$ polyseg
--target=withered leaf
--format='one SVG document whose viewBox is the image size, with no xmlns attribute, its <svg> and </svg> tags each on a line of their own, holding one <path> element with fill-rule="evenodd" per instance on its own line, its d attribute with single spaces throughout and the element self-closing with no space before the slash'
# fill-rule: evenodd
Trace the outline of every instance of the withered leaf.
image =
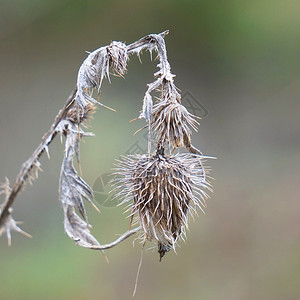
<svg viewBox="0 0 300 300">
<path fill-rule="evenodd" d="M 100 243 L 96 240 L 90 232 L 88 223 L 80 218 L 76 213 L 73 207 L 69 205 L 65 205 L 63 206 L 64 214 L 64 228 L 66 232 L 71 239 L 75 241 L 76 244 L 82 247 L 93 249 L 97 249 L 100 247 Z"/>
<path fill-rule="evenodd" d="M 62 163 L 59 188 L 59 197 L 63 208 L 64 216 L 64 227 L 66 232 L 72 240 L 73 239 L 80 246 L 88 248 L 96 248 L 100 246 L 99 242 L 90 234 L 87 216 L 84 206 L 83 199 L 85 199 L 92 203 L 93 195 L 93 191 L 89 186 L 77 173 L 73 164 L 74 156 L 79 157 L 79 143 L 80 133 L 76 129 L 76 125 L 68 122 L 66 130 L 65 155 Z M 83 220 L 76 214 L 76 210 L 82 216 Z"/>
</svg>

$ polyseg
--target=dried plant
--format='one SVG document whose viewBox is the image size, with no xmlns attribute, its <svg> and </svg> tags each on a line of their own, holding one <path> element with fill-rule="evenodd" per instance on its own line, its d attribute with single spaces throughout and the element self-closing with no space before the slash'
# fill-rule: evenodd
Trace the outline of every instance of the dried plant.
<svg viewBox="0 0 300 300">
<path fill-rule="evenodd" d="M 207 170 L 203 165 L 202 160 L 206 157 L 202 156 L 200 151 L 191 144 L 191 137 L 192 129 L 196 130 L 198 123 L 193 115 L 189 113 L 181 103 L 181 96 L 174 82 L 174 78 L 167 57 L 165 42 L 161 36 L 153 35 L 154 47 L 158 54 L 159 62 L 157 66 L 159 70 L 153 75 L 156 79 L 153 83 L 149 84 L 143 100 L 143 107 L 139 118 L 145 118 L 148 124 L 148 153 L 142 156 L 138 155 L 125 157 L 117 163 L 117 170 L 113 182 L 118 192 L 115 196 L 124 198 L 123 203 L 129 202 L 128 210 L 132 221 L 136 215 L 135 225 L 137 222 L 142 228 L 141 238 L 142 242 L 156 240 L 158 244 L 158 251 L 161 259 L 170 249 L 174 249 L 178 238 L 184 236 L 188 225 L 188 218 L 198 207 L 202 210 L 206 207 L 205 200 L 209 197 L 206 190 L 212 191 L 210 184 L 207 180 Z M 191 154 L 180 154 L 174 155 L 174 150 L 182 146 Z M 158 92 L 157 102 L 153 104 L 152 92 Z M 151 144 L 155 144 L 155 150 L 151 151 Z M 165 150 L 169 149 L 168 155 Z"/>
<path fill-rule="evenodd" d="M 1 192 L 6 197 L 0 211 L 0 235 L 6 232 L 10 246 L 12 230 L 20 232 L 25 235 L 31 236 L 18 227 L 12 216 L 12 206 L 17 196 L 25 186 L 29 182 L 36 178 L 40 165 L 39 159 L 45 151 L 49 157 L 49 145 L 58 134 L 65 137 L 65 151 L 62 163 L 59 184 L 59 197 L 64 214 L 64 228 L 69 237 L 79 246 L 102 251 L 115 246 L 133 234 L 140 232 L 144 240 L 157 240 L 159 249 L 160 258 L 174 246 L 179 237 L 183 235 L 188 224 L 188 216 L 196 211 L 196 206 L 203 210 L 208 196 L 204 189 L 210 189 L 206 174 L 207 170 L 202 166 L 202 161 L 205 157 L 201 156 L 199 151 L 191 145 L 191 129 L 196 129 L 197 122 L 194 116 L 189 113 L 181 103 L 180 94 L 174 83 L 174 78 L 168 61 L 164 38 L 168 31 L 157 34 L 150 34 L 129 45 L 119 42 L 113 42 L 90 53 L 79 68 L 76 87 L 69 97 L 64 107 L 58 114 L 50 129 L 44 136 L 40 144 L 29 159 L 24 164 L 11 188 L 7 179 L 3 185 Z M 83 128 L 90 115 L 95 112 L 98 106 L 106 106 L 98 101 L 102 82 L 105 77 L 110 81 L 109 76 L 110 70 L 120 76 L 124 76 L 126 72 L 128 59 L 131 54 L 139 54 L 144 49 L 148 50 L 152 56 L 152 51 L 157 52 L 159 61 L 158 67 L 159 71 L 155 73 L 155 81 L 149 84 L 143 100 L 143 106 L 139 117 L 147 120 L 149 133 L 148 146 L 148 153 L 141 156 L 125 157 L 123 161 L 119 161 L 119 176 L 115 183 L 123 185 L 117 187 L 120 196 L 124 197 L 123 202 L 129 202 L 132 217 L 136 214 L 138 226 L 127 231 L 115 241 L 109 244 L 101 245 L 91 233 L 85 208 L 84 199 L 98 210 L 93 201 L 93 191 L 78 173 L 74 166 L 74 158 L 79 164 L 80 152 L 80 140 L 85 136 L 93 136 L 93 134 L 84 132 Z M 174 150 L 179 147 L 184 147 L 191 153 L 173 155 Z M 151 94 L 155 91 L 159 92 L 158 102 L 154 104 Z M 93 98 L 93 90 L 97 91 L 98 99 Z M 155 143 L 155 152 L 151 152 L 151 144 Z M 165 154 L 166 148 L 170 148 L 170 154 Z"/>
</svg>

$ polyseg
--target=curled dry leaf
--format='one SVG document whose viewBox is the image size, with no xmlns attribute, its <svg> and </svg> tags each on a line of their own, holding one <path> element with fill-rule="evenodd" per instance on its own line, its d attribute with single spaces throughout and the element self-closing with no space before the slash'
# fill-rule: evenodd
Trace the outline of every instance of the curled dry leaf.
<svg viewBox="0 0 300 300">
<path fill-rule="evenodd" d="M 90 94 L 91 94 L 90 89 L 97 88 L 99 94 L 104 77 L 107 77 L 110 82 L 109 72 L 109 68 L 111 65 L 115 72 L 121 76 L 125 75 L 127 64 L 128 56 L 127 51 L 127 47 L 124 43 L 120 42 L 113 42 L 108 46 L 99 48 L 89 54 L 80 67 L 78 72 L 77 83 L 77 92 L 75 98 L 77 104 L 82 111 L 84 111 L 84 109 L 90 102 L 97 104 L 104 105 L 93 98 Z"/>
<path fill-rule="evenodd" d="M 100 87 L 103 79 L 105 76 L 109 76 L 109 62 L 108 55 L 106 47 L 102 47 L 89 54 L 80 67 L 78 72 L 77 83 L 77 90 L 75 100 L 78 106 L 82 109 L 86 106 L 91 102 L 97 103 L 97 101 L 90 96 L 89 91 L 90 88 Z"/>
<path fill-rule="evenodd" d="M 93 204 L 92 200 L 93 198 L 93 191 L 89 186 L 77 173 L 73 164 L 74 156 L 79 157 L 79 142 L 80 136 L 84 134 L 81 130 L 77 130 L 78 127 L 73 123 L 65 121 L 62 127 L 66 135 L 65 148 L 65 156 L 62 163 L 59 187 L 59 198 L 63 208 L 64 216 L 64 227 L 66 232 L 69 236 L 72 239 L 79 245 L 84 247 L 91 248 L 99 247 L 99 242 L 90 234 L 88 222 L 83 200 L 84 199 Z M 76 210 L 81 215 L 82 219 L 76 214 Z"/>
<path fill-rule="evenodd" d="M 76 213 L 74 209 L 74 206 L 63 204 L 64 220 L 64 228 L 66 232 L 71 239 L 75 241 L 76 244 L 82 247 L 93 249 L 97 249 L 100 247 L 100 243 L 93 236 L 90 232 L 89 227 L 90 227 L 88 223 L 80 218 Z"/>
</svg>

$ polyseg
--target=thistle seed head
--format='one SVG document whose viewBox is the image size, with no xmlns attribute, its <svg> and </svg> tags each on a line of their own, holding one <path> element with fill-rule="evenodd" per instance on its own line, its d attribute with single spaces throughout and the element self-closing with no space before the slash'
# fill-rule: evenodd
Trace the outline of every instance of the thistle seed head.
<svg viewBox="0 0 300 300">
<path fill-rule="evenodd" d="M 185 107 L 181 104 L 176 101 L 161 101 L 153 106 L 151 126 L 154 133 L 158 141 L 162 143 L 168 143 L 170 147 L 173 147 L 173 149 L 180 147 L 187 147 L 190 143 L 190 139 L 191 131 L 190 127 L 196 131 L 198 123 L 193 115 L 189 113 Z"/>
<path fill-rule="evenodd" d="M 175 247 L 175 243 L 182 234 L 185 235 L 185 230 L 188 225 L 188 219 L 189 213 L 194 213 L 197 206 L 202 210 L 206 206 L 205 201 L 208 197 L 205 189 L 209 189 L 209 185 L 205 178 L 205 172 L 200 161 L 202 157 L 188 154 L 181 154 L 166 157 L 163 153 L 158 151 L 156 155 L 149 157 L 145 155 L 139 156 L 128 156 L 118 163 L 118 175 L 115 179 L 115 184 L 120 187 L 116 197 L 120 196 L 124 199 L 122 203 L 129 202 L 127 211 L 130 211 L 130 217 L 137 216 L 137 220 L 140 224 L 143 231 L 143 240 L 156 240 L 158 243 L 158 251 L 161 259 L 167 251 Z"/>
</svg>

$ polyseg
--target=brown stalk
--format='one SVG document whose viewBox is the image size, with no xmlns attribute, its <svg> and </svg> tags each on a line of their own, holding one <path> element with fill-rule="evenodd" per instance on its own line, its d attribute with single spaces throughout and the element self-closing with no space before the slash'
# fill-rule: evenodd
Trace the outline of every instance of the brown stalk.
<svg viewBox="0 0 300 300">
<path fill-rule="evenodd" d="M 56 128 L 60 121 L 64 119 L 67 113 L 74 103 L 74 97 L 76 93 L 76 89 L 74 89 L 67 100 L 64 106 L 58 113 L 53 124 L 51 126 L 49 130 L 43 136 L 39 145 L 32 154 L 22 165 L 21 169 L 14 182 L 10 191 L 9 195 L 6 195 L 6 199 L 2 206 L 0 216 L 0 227 L 4 225 L 5 221 L 9 214 L 9 208 L 12 206 L 18 195 L 22 190 L 26 182 L 30 175 L 31 171 L 34 167 L 35 162 L 38 160 L 45 151 L 45 149 L 54 139 L 57 134 Z"/>
</svg>

